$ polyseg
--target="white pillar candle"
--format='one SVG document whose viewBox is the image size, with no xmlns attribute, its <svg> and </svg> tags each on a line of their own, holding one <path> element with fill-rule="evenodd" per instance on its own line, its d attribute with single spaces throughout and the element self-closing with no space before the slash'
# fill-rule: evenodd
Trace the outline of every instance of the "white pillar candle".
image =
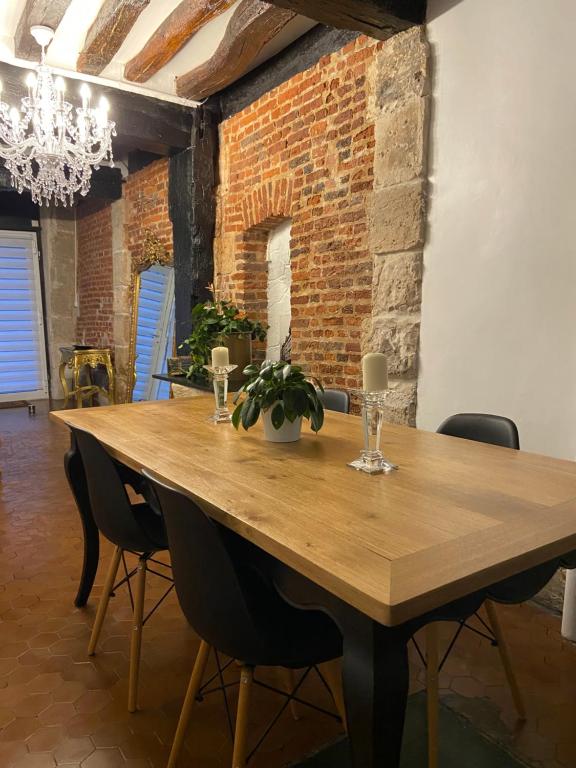
<svg viewBox="0 0 576 768">
<path fill-rule="evenodd" d="M 363 381 L 363 390 L 369 392 L 380 392 L 388 389 L 388 377 L 387 360 L 386 355 L 379 353 L 368 353 L 362 358 Z"/>
<path fill-rule="evenodd" d="M 212 349 L 212 367 L 224 367 L 229 365 L 229 351 L 227 347 L 221 347 L 216 347 Z"/>
</svg>

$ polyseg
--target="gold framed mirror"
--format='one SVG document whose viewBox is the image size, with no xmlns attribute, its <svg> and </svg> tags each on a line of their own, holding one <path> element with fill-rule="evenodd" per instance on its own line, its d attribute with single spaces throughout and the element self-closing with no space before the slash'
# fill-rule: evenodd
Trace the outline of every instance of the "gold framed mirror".
<svg viewBox="0 0 576 768">
<path fill-rule="evenodd" d="M 157 236 L 150 230 L 146 230 L 142 249 L 132 258 L 131 301 L 131 314 L 128 359 L 128 370 L 131 376 L 127 388 L 127 402 L 132 402 L 137 391 L 138 399 L 152 399 L 145 396 L 151 389 L 151 374 L 159 371 L 152 369 L 158 356 L 153 352 L 150 362 L 147 354 L 142 356 L 139 364 L 138 348 L 144 349 L 151 344 L 151 335 L 166 341 L 170 330 L 173 334 L 173 319 L 168 317 L 171 305 L 173 314 L 174 290 L 173 256 Z M 158 306 L 154 306 L 150 298 L 158 299 Z M 156 331 L 153 323 L 158 319 Z M 168 323 L 172 326 L 169 330 Z"/>
</svg>

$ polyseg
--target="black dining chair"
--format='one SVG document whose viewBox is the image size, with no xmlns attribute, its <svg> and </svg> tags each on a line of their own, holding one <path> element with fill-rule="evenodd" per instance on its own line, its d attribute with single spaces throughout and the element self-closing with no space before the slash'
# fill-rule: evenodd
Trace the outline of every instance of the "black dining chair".
<svg viewBox="0 0 576 768">
<path fill-rule="evenodd" d="M 127 583 L 133 608 L 133 624 L 131 638 L 128 710 L 133 713 L 137 708 L 138 680 L 140 660 L 147 572 L 149 561 L 159 565 L 166 565 L 152 558 L 157 553 L 167 550 L 168 546 L 164 523 L 159 512 L 148 503 L 131 503 L 125 485 L 132 478 L 129 474 L 121 473 L 118 466 L 99 441 L 92 435 L 76 428 L 72 428 L 84 467 L 92 512 L 98 529 L 115 547 L 106 578 L 88 648 L 88 655 L 94 655 L 104 621 L 110 597 L 121 584 Z M 138 566 L 129 573 L 126 565 L 125 552 L 138 555 Z M 161 599 L 151 611 L 151 615 L 173 587 L 172 579 L 164 574 L 154 571 L 171 583 Z M 115 586 L 119 565 L 122 560 L 126 576 Z M 130 579 L 136 575 L 136 586 L 133 598 L 130 584 Z M 138 490 L 143 491 L 142 483 L 138 483 Z M 146 496 L 153 492 L 148 487 Z"/>
<path fill-rule="evenodd" d="M 509 650 L 502 629 L 495 604 L 488 599 L 484 604 L 487 621 L 479 613 L 475 614 L 480 624 L 480 629 L 461 621 L 442 659 L 438 658 L 438 643 L 436 626 L 432 624 L 427 627 L 427 685 L 429 701 L 428 710 L 429 750 L 429 768 L 437 767 L 438 733 L 438 674 L 463 630 L 469 629 L 483 636 L 498 648 L 505 674 L 519 718 L 525 721 L 526 713 L 520 689 L 514 673 Z M 438 434 L 476 441 L 516 450 L 520 448 L 519 434 L 516 424 L 508 418 L 496 415 L 476 413 L 462 413 L 451 416 L 444 421 L 437 430 Z"/>
<path fill-rule="evenodd" d="M 303 681 L 313 668 L 318 671 L 322 680 L 327 682 L 316 666 L 338 659 L 342 653 L 342 638 L 336 626 L 323 612 L 296 610 L 283 600 L 273 586 L 271 572 L 275 561 L 254 545 L 210 518 L 189 498 L 146 474 L 153 484 L 165 520 L 178 599 L 188 622 L 201 639 L 200 645 L 183 705 L 167 768 L 174 768 L 181 749 L 194 702 L 200 693 L 210 651 L 214 649 L 218 661 L 220 652 L 241 665 L 233 754 L 233 768 L 244 768 L 247 761 L 247 728 L 249 703 L 253 684 L 264 685 L 254 675 L 256 667 L 275 667 L 305 671 L 292 692 L 275 691 L 286 699 L 280 713 L 293 701 L 312 706 L 296 696 Z M 254 753 L 277 719 L 277 715 L 250 754 Z"/>
<path fill-rule="evenodd" d="M 344 390 L 330 389 L 324 389 L 324 392 L 318 391 L 318 394 L 324 408 L 328 410 L 345 413 L 349 413 L 350 409 L 350 396 L 348 392 Z"/>
</svg>

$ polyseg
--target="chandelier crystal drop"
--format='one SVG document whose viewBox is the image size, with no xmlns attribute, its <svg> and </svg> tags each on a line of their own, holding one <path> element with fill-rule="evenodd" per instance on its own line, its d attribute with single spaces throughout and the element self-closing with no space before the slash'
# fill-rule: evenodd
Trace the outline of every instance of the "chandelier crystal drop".
<svg viewBox="0 0 576 768">
<path fill-rule="evenodd" d="M 0 82 L 0 157 L 11 174 L 13 185 L 20 194 L 24 189 L 30 190 L 33 201 L 41 205 L 53 200 L 55 204 L 72 205 L 75 193 L 86 195 L 89 190 L 92 171 L 104 162 L 113 166 L 112 149 L 112 137 L 116 136 L 115 123 L 108 119 L 109 104 L 103 96 L 96 108 L 91 106 L 90 87 L 84 83 L 80 87 L 81 106 L 75 107 L 64 99 L 65 83 L 62 77 L 54 78 L 51 70 L 45 63 L 46 48 L 52 39 L 54 32 L 48 27 L 31 27 L 31 33 L 42 48 L 41 61 L 34 72 L 27 73 L 26 82 L 29 94 L 22 99 L 20 109 L 2 101 L 2 87 Z"/>
</svg>

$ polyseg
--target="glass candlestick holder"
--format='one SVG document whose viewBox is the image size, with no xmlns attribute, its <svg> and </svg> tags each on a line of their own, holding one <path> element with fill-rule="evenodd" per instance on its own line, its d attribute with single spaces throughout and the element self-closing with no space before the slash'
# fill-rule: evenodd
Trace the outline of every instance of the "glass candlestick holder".
<svg viewBox="0 0 576 768">
<path fill-rule="evenodd" d="M 219 423 L 231 422 L 232 416 L 228 409 L 227 401 L 228 399 L 228 382 L 229 374 L 237 368 L 237 365 L 218 366 L 204 365 L 203 367 L 212 374 L 215 400 L 215 412 L 211 418 L 212 421 Z"/>
<path fill-rule="evenodd" d="M 397 469 L 397 465 L 385 458 L 380 448 L 382 427 L 384 419 L 384 408 L 388 391 L 370 392 L 362 390 L 353 390 L 361 401 L 364 439 L 364 447 L 359 458 L 347 465 L 357 470 L 372 474 L 387 473 Z"/>
</svg>

